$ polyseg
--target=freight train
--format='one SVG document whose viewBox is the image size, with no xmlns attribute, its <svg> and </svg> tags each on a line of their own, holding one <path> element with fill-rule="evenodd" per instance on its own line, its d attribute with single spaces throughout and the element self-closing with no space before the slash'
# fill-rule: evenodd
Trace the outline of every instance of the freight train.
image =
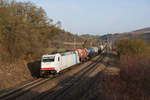
<svg viewBox="0 0 150 100">
<path fill-rule="evenodd" d="M 76 49 L 72 51 L 62 53 L 50 54 L 46 54 L 42 56 L 41 63 L 40 76 L 51 75 L 51 74 L 53 75 L 59 73 L 59 72 L 72 66 L 80 63 L 81 62 L 87 61 L 89 59 L 97 55 L 97 54 L 101 54 L 99 53 L 103 52 L 105 45 L 101 45 L 100 47 L 82 48 L 84 49 Z"/>
</svg>

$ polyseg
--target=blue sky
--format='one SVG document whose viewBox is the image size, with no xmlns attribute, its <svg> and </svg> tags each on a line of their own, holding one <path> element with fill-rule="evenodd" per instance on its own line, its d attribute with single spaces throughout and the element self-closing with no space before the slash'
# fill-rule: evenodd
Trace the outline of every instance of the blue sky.
<svg viewBox="0 0 150 100">
<path fill-rule="evenodd" d="M 150 0 L 16 0 L 19 1 L 30 1 L 37 5 L 38 6 L 42 7 L 46 12 L 49 18 L 53 19 L 55 23 L 58 20 L 62 22 L 62 28 L 70 32 L 77 34 L 95 34 L 100 35 L 108 33 L 125 32 L 143 28 L 146 27 L 150 27 Z"/>
</svg>

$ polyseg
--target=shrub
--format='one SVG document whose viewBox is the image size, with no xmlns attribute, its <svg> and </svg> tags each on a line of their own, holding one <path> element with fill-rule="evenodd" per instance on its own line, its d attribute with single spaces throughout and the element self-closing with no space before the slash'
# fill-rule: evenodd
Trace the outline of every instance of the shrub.
<svg viewBox="0 0 150 100">
<path fill-rule="evenodd" d="M 137 39 L 136 38 L 132 39 L 125 39 L 119 40 L 116 42 L 116 46 L 117 52 L 121 55 L 133 55 L 144 56 L 149 55 L 150 51 L 150 47 L 149 43 L 145 40 L 141 39 Z"/>
<path fill-rule="evenodd" d="M 120 56 L 120 76 L 122 80 L 125 84 L 125 88 L 126 87 L 124 91 L 126 92 L 128 96 L 134 99 L 138 100 L 142 100 L 143 97 L 147 98 L 150 96 L 148 95 L 150 92 L 149 93 L 150 84 L 150 65 L 150 48 L 149 44 L 146 40 L 140 39 L 123 39 L 125 40 L 121 40 L 117 41 L 117 51 L 119 52 Z"/>
</svg>

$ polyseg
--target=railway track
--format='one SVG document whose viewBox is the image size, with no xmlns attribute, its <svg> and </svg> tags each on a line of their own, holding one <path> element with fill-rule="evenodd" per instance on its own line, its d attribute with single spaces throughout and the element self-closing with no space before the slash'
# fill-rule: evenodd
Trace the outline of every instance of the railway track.
<svg viewBox="0 0 150 100">
<path fill-rule="evenodd" d="M 93 66 L 95 66 L 101 61 L 103 57 L 101 57 L 97 60 L 95 60 L 97 61 L 93 63 L 84 68 L 74 75 L 68 80 L 64 81 L 64 82 L 66 86 L 65 88 L 61 89 L 61 91 L 53 92 L 48 91 L 38 96 L 31 99 L 32 100 L 40 100 L 47 95 L 52 95 L 53 98 L 51 99 L 55 99 L 58 96 L 63 92 L 67 90 L 69 88 L 74 85 L 74 83 L 80 82 L 79 81 L 81 78 L 95 69 L 97 68 Z M 55 77 L 51 77 L 53 78 L 40 78 L 24 85 L 13 90 L 6 93 L 1 94 L 0 96 L 0 100 L 11 100 L 15 99 L 20 96 L 21 96 L 33 88 L 37 88 L 36 87 L 41 85 L 50 80 L 55 79 Z M 56 86 L 52 89 L 56 89 L 57 88 L 57 84 Z"/>
<path fill-rule="evenodd" d="M 4 93 L 0 95 L 0 100 L 11 100 L 16 98 L 21 95 L 22 95 L 28 91 L 29 90 L 44 83 L 50 80 L 50 78 L 45 79 L 41 78 L 38 79 L 33 81 L 26 84 L 15 89 L 8 92 Z"/>
<path fill-rule="evenodd" d="M 60 90 L 54 92 L 53 90 L 57 90 L 57 87 L 59 87 L 59 84 L 52 89 L 51 90 L 39 95 L 39 96 L 32 98 L 32 100 L 45 100 L 45 96 L 46 98 L 48 95 L 48 99 L 51 100 L 55 100 L 69 89 L 77 84 L 79 84 L 80 80 L 81 80 L 86 76 L 88 75 L 96 69 L 101 61 L 103 60 L 104 56 L 101 57 L 95 62 L 90 65 L 77 73 L 68 80 L 65 81 L 63 86 L 65 86 L 61 89 L 58 89 Z"/>
</svg>

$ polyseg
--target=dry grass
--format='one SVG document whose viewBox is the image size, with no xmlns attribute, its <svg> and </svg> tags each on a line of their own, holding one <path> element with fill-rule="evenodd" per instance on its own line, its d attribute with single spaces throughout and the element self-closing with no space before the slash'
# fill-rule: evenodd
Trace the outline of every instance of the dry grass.
<svg viewBox="0 0 150 100">
<path fill-rule="evenodd" d="M 124 56 L 120 58 L 120 59 L 120 63 L 118 64 L 116 63 L 111 66 L 107 67 L 100 76 L 100 89 L 101 91 L 100 96 L 101 100 L 150 100 L 150 95 L 149 97 L 150 91 L 149 92 L 150 86 L 150 64 L 149 59 L 139 58 L 140 57 L 126 56 L 124 54 Z M 115 59 L 118 60 L 119 60 L 119 59 Z"/>
<path fill-rule="evenodd" d="M 150 99 L 149 95 L 150 93 L 149 91 L 150 87 L 150 63 L 148 58 L 146 59 L 142 57 L 143 58 L 135 57 L 133 59 L 133 56 L 131 57 L 126 56 L 122 58 L 121 59 L 120 70 L 121 68 L 120 75 L 121 81 L 123 81 L 125 85 L 124 86 L 126 87 L 124 87 L 128 96 L 131 98 L 138 100 L 144 100 L 142 99 L 146 100 Z"/>
<path fill-rule="evenodd" d="M 32 79 L 32 77 L 29 69 L 28 68 L 27 63 L 26 61 L 22 61 L 20 60 L 16 62 L 9 64 L 11 63 L 4 63 L 0 62 L 0 67 L 1 65 L 0 70 L 0 89 L 4 89 L 9 88 L 21 83 L 22 82 L 27 80 Z"/>
</svg>

